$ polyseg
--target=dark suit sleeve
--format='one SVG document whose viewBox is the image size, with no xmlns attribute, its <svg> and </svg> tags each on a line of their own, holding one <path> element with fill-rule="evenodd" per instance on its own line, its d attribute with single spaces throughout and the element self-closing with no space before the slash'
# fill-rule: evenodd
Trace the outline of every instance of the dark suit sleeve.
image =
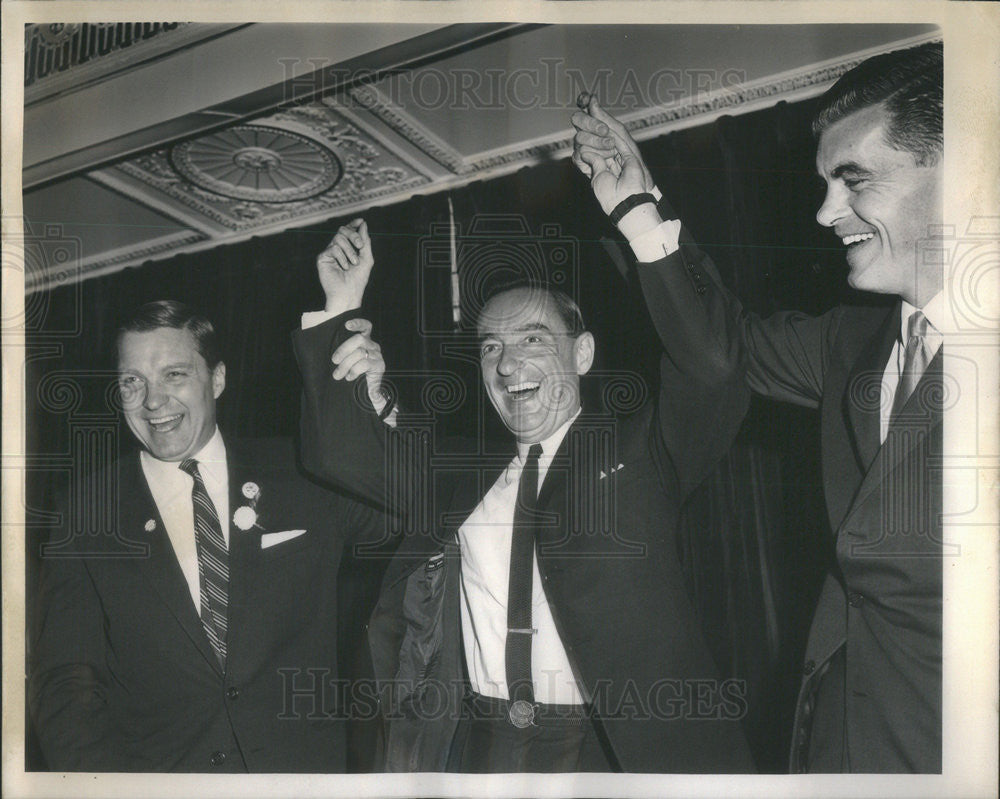
<svg viewBox="0 0 1000 799">
<path fill-rule="evenodd" d="M 667 462 L 682 492 L 686 494 L 695 488 L 732 443 L 748 407 L 749 395 L 745 377 L 746 363 L 737 330 L 737 318 L 730 296 L 723 292 L 706 290 L 705 282 L 717 276 L 706 255 L 686 242 L 678 251 L 653 263 L 636 265 L 643 296 L 661 343 L 660 376 L 652 434 L 653 449 Z"/>
<path fill-rule="evenodd" d="M 121 761 L 121 752 L 131 746 L 115 723 L 107 701 L 108 672 L 105 665 L 108 656 L 100 599 L 83 560 L 74 557 L 46 558 L 41 567 L 38 611 L 32 638 L 28 690 L 29 707 L 48 767 L 55 771 L 113 771 Z"/>
<path fill-rule="evenodd" d="M 333 352 L 350 334 L 343 325 L 358 313 L 348 312 L 311 328 L 294 331 L 293 346 L 303 379 L 303 389 L 300 426 L 302 463 L 306 471 L 323 481 L 337 485 L 383 508 L 390 504 L 386 497 L 386 456 L 389 427 L 378 418 L 367 395 L 365 380 L 360 378 L 352 382 L 332 379 L 333 366 L 330 359 Z"/>
<path fill-rule="evenodd" d="M 813 316 L 799 312 L 778 312 L 764 319 L 741 311 L 739 331 L 742 345 L 747 355 L 747 381 L 753 392 L 777 400 L 812 408 L 819 407 L 824 379 L 829 363 L 830 344 L 835 340 L 841 317 L 840 309 L 836 308 L 820 316 Z"/>
<path fill-rule="evenodd" d="M 705 300 L 701 307 L 721 309 L 724 313 L 700 320 L 720 339 L 730 339 L 736 335 L 746 360 L 746 378 L 752 391 L 773 399 L 810 407 L 817 407 L 821 396 L 824 377 L 829 361 L 830 343 L 834 341 L 841 318 L 839 308 L 820 316 L 813 316 L 796 311 L 775 313 L 766 318 L 745 311 L 737 298 L 727 290 L 710 258 L 695 247 L 686 229 L 682 229 L 680 254 Z M 666 202 L 659 207 L 663 218 L 678 218 Z M 691 306 L 692 310 L 699 310 L 699 306 Z"/>
<path fill-rule="evenodd" d="M 809 407 L 818 407 L 829 358 L 829 343 L 833 341 L 841 318 L 837 309 L 817 318 L 798 312 L 781 312 L 764 319 L 745 311 L 737 298 L 727 290 L 710 258 L 696 247 L 686 229 L 681 228 L 680 250 L 655 262 L 636 265 L 645 299 L 663 346 L 658 421 L 664 445 L 684 487 L 693 488 L 729 446 L 740 425 L 748 404 L 744 385 L 757 394 Z M 660 214 L 663 219 L 678 218 L 666 202 L 660 204 Z"/>
</svg>

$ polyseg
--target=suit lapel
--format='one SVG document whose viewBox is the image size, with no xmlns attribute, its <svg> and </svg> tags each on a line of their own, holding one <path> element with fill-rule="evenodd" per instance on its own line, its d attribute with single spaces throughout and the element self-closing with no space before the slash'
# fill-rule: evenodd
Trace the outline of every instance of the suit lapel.
<svg viewBox="0 0 1000 799">
<path fill-rule="evenodd" d="M 145 541 L 149 544 L 149 556 L 137 561 L 146 581 L 160 597 L 204 659 L 218 672 L 219 666 L 191 597 L 188 585 L 178 562 L 164 524 L 157 509 L 136 453 L 120 463 L 119 473 L 120 497 L 125 498 L 120 504 L 119 526 L 126 536 Z M 150 518 L 156 526 L 151 532 L 145 529 Z"/>
<path fill-rule="evenodd" d="M 870 493 L 883 484 L 885 478 L 919 445 L 929 446 L 929 437 L 942 425 L 943 416 L 939 401 L 943 394 L 942 352 L 939 348 L 913 393 L 890 426 L 885 444 L 881 447 L 866 474 L 852 503 L 852 509 L 859 508 Z"/>
<path fill-rule="evenodd" d="M 601 487 L 596 486 L 597 474 L 602 468 L 607 472 L 612 454 L 593 449 L 592 431 L 578 419 L 566 433 L 550 465 L 539 493 L 537 507 L 542 516 L 539 520 L 537 535 L 540 556 L 554 554 L 567 555 L 567 541 L 581 545 L 593 536 L 571 536 L 571 532 L 591 531 L 585 517 L 588 502 L 594 501 Z"/>
<path fill-rule="evenodd" d="M 547 509 L 554 499 L 565 496 L 568 479 L 568 471 L 576 448 L 573 443 L 575 439 L 574 431 L 572 427 L 566 434 L 549 466 L 538 494 L 537 505 L 538 509 Z"/>
<path fill-rule="evenodd" d="M 250 482 L 256 483 L 260 491 L 258 502 L 260 506 L 266 506 L 268 499 L 266 495 L 268 487 L 259 483 L 260 475 L 254 475 L 254 460 L 248 450 L 238 441 L 226 442 L 227 475 L 229 506 L 229 518 L 220 520 L 220 524 L 228 526 L 229 558 L 228 634 L 227 649 L 228 657 L 232 656 L 237 631 L 241 628 L 240 614 L 245 606 L 250 585 L 249 577 L 260 556 L 260 529 L 241 530 L 231 522 L 235 513 L 242 505 L 250 505 L 250 500 L 243 495 L 243 486 Z M 255 509 L 259 514 L 262 508 L 255 505 Z"/>
<path fill-rule="evenodd" d="M 862 473 L 868 471 L 880 447 L 880 425 L 881 387 L 886 365 L 898 336 L 900 314 L 898 303 L 893 312 L 888 314 L 877 332 L 855 362 L 849 376 L 843 398 L 847 429 Z"/>
</svg>

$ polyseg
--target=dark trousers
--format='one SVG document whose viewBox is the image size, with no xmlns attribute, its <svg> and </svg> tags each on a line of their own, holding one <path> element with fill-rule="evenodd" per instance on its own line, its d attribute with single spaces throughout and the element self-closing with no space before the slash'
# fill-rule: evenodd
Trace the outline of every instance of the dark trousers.
<svg viewBox="0 0 1000 799">
<path fill-rule="evenodd" d="M 524 728 L 516 727 L 508 717 L 508 701 L 472 694 L 466 699 L 449 758 L 448 771 L 464 773 L 545 773 L 568 772 L 608 772 L 615 771 L 599 739 L 586 708 L 581 706 L 553 705 L 539 705 L 535 722 Z"/>
</svg>

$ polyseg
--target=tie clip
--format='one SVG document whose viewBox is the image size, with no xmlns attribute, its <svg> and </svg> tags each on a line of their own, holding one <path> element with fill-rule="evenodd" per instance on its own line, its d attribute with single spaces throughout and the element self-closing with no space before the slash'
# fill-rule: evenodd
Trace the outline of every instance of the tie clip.
<svg viewBox="0 0 1000 799">
<path fill-rule="evenodd" d="M 537 628 L 508 628 L 508 633 L 515 633 L 532 635 L 533 634 L 537 634 Z"/>
</svg>

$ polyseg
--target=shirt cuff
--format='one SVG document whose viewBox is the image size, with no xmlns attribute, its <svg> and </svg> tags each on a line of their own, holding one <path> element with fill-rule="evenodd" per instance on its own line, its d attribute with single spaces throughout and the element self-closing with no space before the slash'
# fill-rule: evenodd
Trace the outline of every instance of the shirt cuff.
<svg viewBox="0 0 1000 799">
<path fill-rule="evenodd" d="M 303 330 L 317 326 L 333 318 L 339 314 L 323 311 L 304 312 L 301 317 L 301 326 Z"/>
<path fill-rule="evenodd" d="M 680 220 L 667 220 L 650 230 L 635 237 L 629 242 L 638 262 L 643 263 L 650 263 L 659 260 L 676 252 L 679 248 L 679 237 L 681 226 Z"/>
</svg>

